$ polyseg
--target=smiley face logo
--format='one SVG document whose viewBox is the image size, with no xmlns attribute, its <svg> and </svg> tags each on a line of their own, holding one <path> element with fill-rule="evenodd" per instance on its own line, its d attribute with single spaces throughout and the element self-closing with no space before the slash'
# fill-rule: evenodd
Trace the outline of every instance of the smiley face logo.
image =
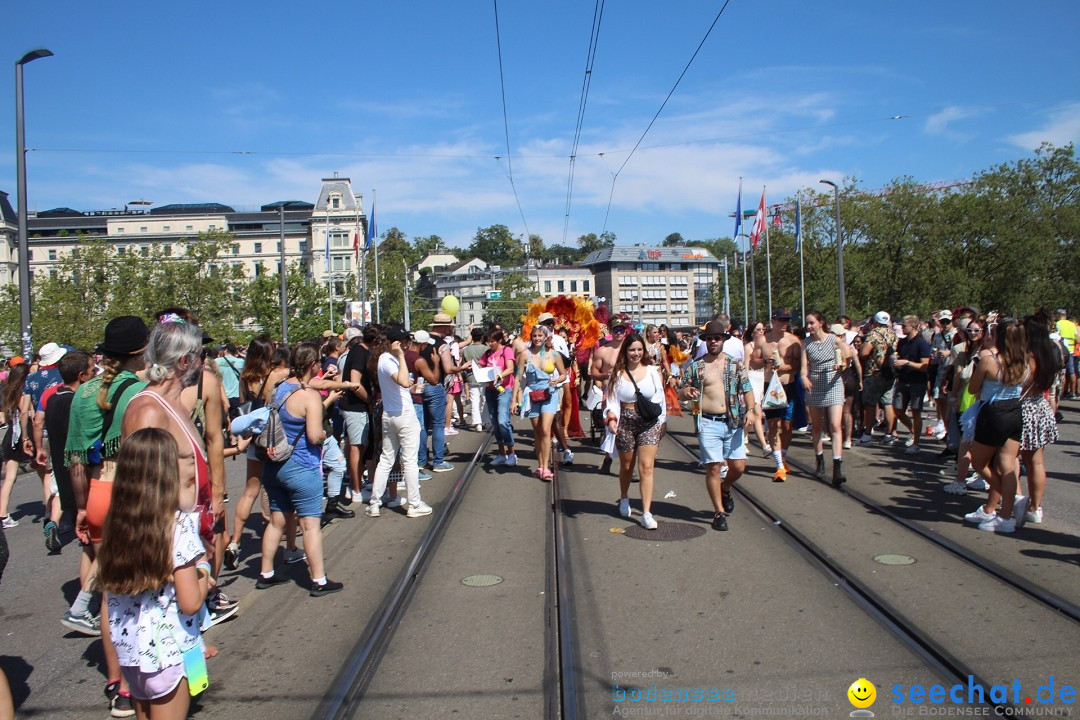
<svg viewBox="0 0 1080 720">
<path fill-rule="evenodd" d="M 870 707 L 874 702 L 876 698 L 876 687 L 864 678 L 860 678 L 853 683 L 848 689 L 847 693 L 849 700 L 854 707 L 862 709 Z"/>
</svg>

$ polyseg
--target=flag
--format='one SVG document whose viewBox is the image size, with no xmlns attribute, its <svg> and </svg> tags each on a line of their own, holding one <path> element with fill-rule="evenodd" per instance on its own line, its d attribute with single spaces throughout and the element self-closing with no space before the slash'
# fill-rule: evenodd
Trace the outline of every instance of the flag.
<svg viewBox="0 0 1080 720">
<path fill-rule="evenodd" d="M 797 197 L 795 221 L 795 252 L 799 254 L 801 243 L 801 200 Z"/>
<path fill-rule="evenodd" d="M 760 242 L 761 236 L 766 230 L 766 202 L 765 191 L 763 187 L 763 191 L 750 236 L 752 248 L 755 252 Z"/>
<path fill-rule="evenodd" d="M 777 208 L 773 216 L 773 225 L 778 228 L 782 228 L 783 219 L 779 208 Z"/>
<path fill-rule="evenodd" d="M 353 248 L 354 252 L 354 256 L 357 262 L 359 261 L 359 251 L 360 247 L 359 238 L 359 225 L 354 229 Z"/>
<path fill-rule="evenodd" d="M 737 207 L 735 216 L 736 220 L 734 233 L 733 236 L 733 240 L 738 247 L 742 221 L 741 200 L 741 177 L 740 182 L 737 201 Z"/>
<path fill-rule="evenodd" d="M 377 235 L 375 209 L 375 202 L 373 198 L 371 216 L 368 223 L 368 230 L 364 248 L 365 252 L 366 251 L 374 247 L 375 241 Z"/>
</svg>

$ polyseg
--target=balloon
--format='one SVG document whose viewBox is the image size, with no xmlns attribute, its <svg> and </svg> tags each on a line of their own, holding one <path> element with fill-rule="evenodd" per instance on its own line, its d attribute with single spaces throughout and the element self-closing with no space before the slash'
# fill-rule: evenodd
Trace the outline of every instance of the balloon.
<svg viewBox="0 0 1080 720">
<path fill-rule="evenodd" d="M 453 318 L 458 314 L 460 308 L 460 304 L 457 298 L 452 295 L 446 295 L 441 302 L 441 310 Z"/>
</svg>

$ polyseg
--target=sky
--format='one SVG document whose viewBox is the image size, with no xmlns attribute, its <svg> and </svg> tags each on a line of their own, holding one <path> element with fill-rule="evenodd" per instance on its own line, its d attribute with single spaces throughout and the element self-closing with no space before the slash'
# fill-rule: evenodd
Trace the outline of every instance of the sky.
<svg viewBox="0 0 1080 720">
<path fill-rule="evenodd" d="M 348 177 L 368 210 L 374 193 L 380 233 L 395 225 L 410 237 L 440 235 L 451 248 L 469 245 L 478 228 L 504 223 L 515 235 L 538 234 L 549 244 L 574 244 L 580 234 L 614 232 L 620 245 L 657 244 L 676 231 L 689 241 L 729 236 L 741 176 L 744 208 L 757 206 L 764 185 L 770 205 L 803 188 L 828 191 L 818 180 L 853 181 L 870 191 L 906 175 L 925 182 L 956 181 L 1001 163 L 1029 157 L 1043 140 L 1060 145 L 1080 140 L 1080 2 L 1049 0 L 1027 5 L 997 0 L 899 3 L 732 0 L 613 0 L 603 3 L 574 166 L 572 192 L 568 192 L 571 157 L 597 5 L 581 0 L 419 0 L 342 2 L 311 6 L 274 0 L 151 4 L 119 1 L 104 3 L 21 2 L 8 6 L 0 32 L 10 69 L 0 74 L 0 147 L 15 148 L 13 63 L 25 52 L 43 46 L 56 54 L 24 66 L 29 209 L 104 210 L 141 200 L 164 204 L 218 202 L 243 210 L 279 200 L 315 201 L 323 177 Z M 0 187 L 16 203 L 15 151 L 0 152 Z"/>
</svg>

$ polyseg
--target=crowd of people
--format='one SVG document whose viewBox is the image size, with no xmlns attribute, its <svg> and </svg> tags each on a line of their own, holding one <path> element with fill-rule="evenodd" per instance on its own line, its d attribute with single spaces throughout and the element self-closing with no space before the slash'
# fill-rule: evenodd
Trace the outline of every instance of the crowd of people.
<svg viewBox="0 0 1080 720">
<path fill-rule="evenodd" d="M 658 529 L 652 510 L 655 458 L 669 415 L 692 412 L 715 530 L 727 530 L 734 484 L 744 473 L 751 436 L 775 465 L 774 482 L 788 480 L 787 454 L 795 431 L 810 430 L 817 480 L 828 480 L 825 445 L 831 449 L 831 485 L 844 484 L 843 452 L 855 443 L 903 444 L 909 455 L 921 452 L 928 403 L 939 420 L 925 431 L 945 443 L 938 457 L 955 461 L 955 478 L 946 492 L 987 491 L 987 500 L 964 518 L 985 530 L 1010 533 L 1025 522 L 1042 523 L 1046 471 L 1043 448 L 1057 439 L 1058 401 L 1076 396 L 1077 331 L 1064 309 L 1012 319 L 966 307 L 939 311 L 926 321 L 910 314 L 897 323 L 883 310 L 861 324 L 811 311 L 799 329 L 786 309 L 743 329 L 724 314 L 684 333 L 611 316 L 596 347 L 574 347 L 555 315 L 543 312 L 520 338 L 497 325 L 455 336 L 453 318 L 440 312 L 426 330 L 373 324 L 289 346 L 262 334 L 244 345 L 214 345 L 188 309 L 173 306 L 158 313 L 152 327 L 133 315 L 110 320 L 94 352 L 45 343 L 35 359 L 11 358 L 0 371 L 4 474 L 0 492 L 0 534 L 20 524 L 9 512 L 11 489 L 22 467 L 32 467 L 42 483 L 45 547 L 59 554 L 61 533 L 73 531 L 80 542 L 79 593 L 60 621 L 71 631 L 103 638 L 110 712 L 115 717 L 184 713 L 190 696 L 206 686 L 205 658 L 217 653 L 202 633 L 236 613 L 238 603 L 216 587 L 220 572 L 239 569 L 249 519 L 258 503 L 263 517 L 257 591 L 288 583 L 280 564 L 308 563 L 311 598 L 339 592 L 344 583 L 329 579 L 322 551 L 322 527 L 326 521 L 355 517 L 355 502 L 373 519 L 392 509 L 414 519 L 433 513 L 421 496 L 421 481 L 455 468 L 446 460 L 447 438 L 465 429 L 494 432 L 491 466 L 518 466 L 512 416 L 528 418 L 533 436 L 532 476 L 548 482 L 555 462 L 574 463 L 569 439 L 583 436 L 578 410 L 589 409 L 604 433 L 605 468 L 618 461 L 618 514 L 632 517 L 629 493 L 636 470 L 644 529 Z M 224 459 L 245 455 L 247 480 L 227 523 Z M 98 592 L 106 618 L 89 609 Z"/>
</svg>

